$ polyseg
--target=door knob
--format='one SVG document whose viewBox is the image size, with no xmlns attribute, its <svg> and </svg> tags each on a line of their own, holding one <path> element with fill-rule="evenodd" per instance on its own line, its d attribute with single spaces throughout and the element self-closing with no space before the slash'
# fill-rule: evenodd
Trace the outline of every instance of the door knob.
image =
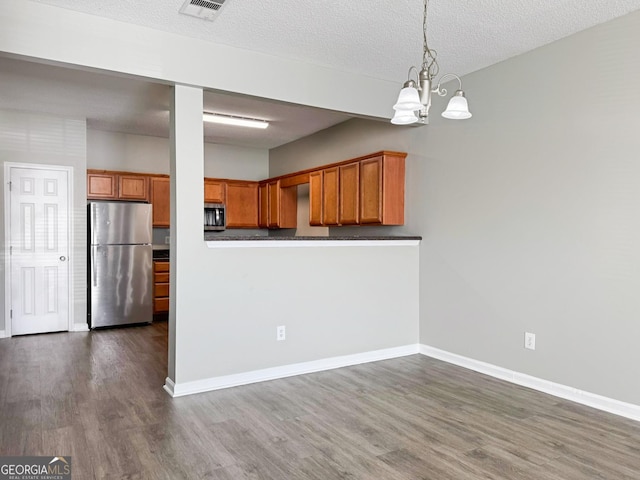
<svg viewBox="0 0 640 480">
<path fill-rule="evenodd" d="M 66 259 L 66 257 L 65 256 L 61 256 L 59 257 L 60 261 L 65 261 Z"/>
</svg>

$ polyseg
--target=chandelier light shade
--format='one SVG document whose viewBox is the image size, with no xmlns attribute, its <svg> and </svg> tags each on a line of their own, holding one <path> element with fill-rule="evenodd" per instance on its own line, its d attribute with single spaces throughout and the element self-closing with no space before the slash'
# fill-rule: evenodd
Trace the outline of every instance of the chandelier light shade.
<svg viewBox="0 0 640 480">
<path fill-rule="evenodd" d="M 446 74 L 441 77 L 433 89 L 434 79 L 439 73 L 439 66 L 436 59 L 437 52 L 429 48 L 427 40 L 427 16 L 428 0 L 423 0 L 423 57 L 421 70 L 414 66 L 410 67 L 407 81 L 404 85 L 393 108 L 396 112 L 390 123 L 398 125 L 405 125 L 415 123 L 427 124 L 429 112 L 431 105 L 431 94 L 434 93 L 443 97 L 447 95 L 447 89 L 440 87 L 445 78 L 452 77 L 458 80 L 459 87 L 450 100 L 446 110 L 441 114 L 446 119 L 469 119 L 472 115 L 469 110 L 467 100 L 463 91 L 461 79 L 457 75 L 451 74 Z M 411 73 L 414 69 L 418 78 L 414 81 L 411 77 Z"/>
<path fill-rule="evenodd" d="M 407 110 L 412 112 L 420 109 L 423 107 L 420 101 L 419 93 L 417 89 L 412 86 L 404 87 L 400 92 L 397 103 L 393 106 L 394 110 L 399 111 Z"/>
<path fill-rule="evenodd" d="M 396 110 L 394 117 L 391 119 L 391 123 L 397 125 L 406 125 L 418 122 L 418 118 L 415 114 L 413 110 Z"/>
<path fill-rule="evenodd" d="M 443 117 L 449 119 L 469 119 L 472 115 L 469 111 L 468 107 L 468 103 L 463 91 L 458 89 L 450 100 L 448 104 L 447 108 L 442 114 Z"/>
</svg>

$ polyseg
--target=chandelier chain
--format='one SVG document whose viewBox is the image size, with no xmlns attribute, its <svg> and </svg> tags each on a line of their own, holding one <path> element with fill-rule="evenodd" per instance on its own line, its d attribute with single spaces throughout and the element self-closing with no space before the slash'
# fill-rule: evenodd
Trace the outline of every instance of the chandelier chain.
<svg viewBox="0 0 640 480">
<path fill-rule="evenodd" d="M 429 48 L 427 38 L 427 22 L 428 0 L 424 0 L 423 3 L 424 7 L 423 16 L 423 58 L 422 69 L 428 72 L 430 80 L 431 79 L 438 75 L 439 70 L 439 66 L 436 59 L 437 55 L 436 51 Z"/>
</svg>

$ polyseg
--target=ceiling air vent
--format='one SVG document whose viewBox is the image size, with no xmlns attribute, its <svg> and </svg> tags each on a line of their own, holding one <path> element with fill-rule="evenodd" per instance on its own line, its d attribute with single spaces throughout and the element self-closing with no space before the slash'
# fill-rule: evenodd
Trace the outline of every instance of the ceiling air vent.
<svg viewBox="0 0 640 480">
<path fill-rule="evenodd" d="M 212 21 L 217 17 L 224 5 L 226 0 L 186 0 L 180 9 L 180 13 Z"/>
</svg>

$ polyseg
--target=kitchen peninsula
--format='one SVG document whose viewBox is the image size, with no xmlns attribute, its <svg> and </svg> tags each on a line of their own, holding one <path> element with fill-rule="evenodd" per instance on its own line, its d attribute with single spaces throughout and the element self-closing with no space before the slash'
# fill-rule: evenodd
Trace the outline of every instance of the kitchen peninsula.
<svg viewBox="0 0 640 480">
<path fill-rule="evenodd" d="M 365 235 L 356 235 L 348 236 L 344 235 L 328 236 L 224 236 L 207 235 L 204 240 L 209 248 L 274 247 L 280 247 L 284 246 L 293 247 L 316 246 L 381 246 L 418 245 L 422 237 L 418 236 Z"/>
</svg>

